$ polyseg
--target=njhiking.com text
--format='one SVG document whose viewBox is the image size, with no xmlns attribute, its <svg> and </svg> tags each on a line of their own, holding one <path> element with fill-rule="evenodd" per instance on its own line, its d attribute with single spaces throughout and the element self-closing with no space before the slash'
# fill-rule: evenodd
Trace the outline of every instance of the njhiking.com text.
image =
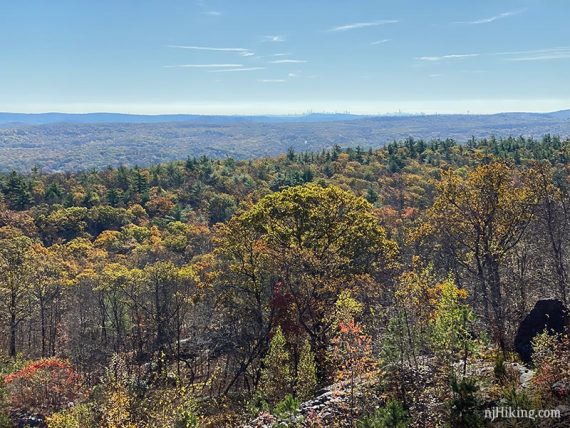
<svg viewBox="0 0 570 428">
<path fill-rule="evenodd" d="M 556 409 L 525 409 L 510 407 L 493 407 L 484 411 L 484 418 L 493 421 L 500 419 L 528 419 L 532 420 L 553 418 L 551 419 L 558 419 L 562 416 L 560 410 Z"/>
</svg>

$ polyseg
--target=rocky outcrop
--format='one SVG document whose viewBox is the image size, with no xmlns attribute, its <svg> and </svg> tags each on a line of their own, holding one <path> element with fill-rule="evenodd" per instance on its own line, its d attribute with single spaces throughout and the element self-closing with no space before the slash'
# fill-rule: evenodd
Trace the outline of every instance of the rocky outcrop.
<svg viewBox="0 0 570 428">
<path fill-rule="evenodd" d="M 521 358 L 526 363 L 530 363 L 532 358 L 532 339 L 546 329 L 551 334 L 556 334 L 564 332 L 570 322 L 569 312 L 559 300 L 551 299 L 546 300 L 539 300 L 531 311 L 520 324 L 514 342 L 515 349 Z"/>
<path fill-rule="evenodd" d="M 260 415 L 242 428 L 270 428 L 282 426 L 310 426 L 318 421 L 319 426 L 331 426 L 335 423 L 337 427 L 350 427 L 346 412 L 349 405 L 349 396 L 346 381 L 325 387 L 321 390 L 315 398 L 301 404 L 296 414 L 287 417 L 283 419 L 265 412 Z M 362 399 L 360 389 L 367 387 L 359 381 L 359 391 L 355 393 Z"/>
</svg>

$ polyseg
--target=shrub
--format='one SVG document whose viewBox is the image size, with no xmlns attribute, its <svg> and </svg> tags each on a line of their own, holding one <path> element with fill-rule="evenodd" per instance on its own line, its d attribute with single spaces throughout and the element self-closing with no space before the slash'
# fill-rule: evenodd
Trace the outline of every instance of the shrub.
<svg viewBox="0 0 570 428">
<path fill-rule="evenodd" d="M 359 428 L 406 428 L 409 423 L 409 417 L 408 413 L 404 408 L 401 403 L 395 400 L 389 400 L 385 407 L 377 409 L 374 413 L 358 421 L 357 426 Z"/>
<path fill-rule="evenodd" d="M 510 387 L 506 392 L 504 396 L 505 405 L 514 408 L 525 409 L 529 410 L 535 408 L 532 400 L 529 396 L 525 390 L 518 392 L 515 387 Z"/>
<path fill-rule="evenodd" d="M 505 366 L 505 359 L 502 353 L 498 353 L 495 359 L 494 370 L 494 374 L 495 378 L 498 382 L 503 383 L 507 377 L 507 372 Z"/>
<path fill-rule="evenodd" d="M 173 387 L 157 388 L 147 393 L 143 400 L 135 404 L 138 404 L 133 410 L 133 414 L 146 421 L 145 427 L 195 428 L 199 426 L 199 419 L 196 413 L 197 407 L 189 389 L 177 380 L 177 385 Z M 140 423 L 135 426 L 141 426 Z"/>
<path fill-rule="evenodd" d="M 93 415 L 90 408 L 84 404 L 79 404 L 61 412 L 57 412 L 47 417 L 47 423 L 49 428 L 81 428 L 94 427 L 95 425 L 93 418 Z"/>
<path fill-rule="evenodd" d="M 131 395 L 124 386 L 119 384 L 111 386 L 108 391 L 105 391 L 105 398 L 99 409 L 101 416 L 101 426 L 107 428 L 135 428 L 135 424 L 132 422 L 133 416 L 131 413 L 131 408 L 133 405 L 133 399 Z"/>
<path fill-rule="evenodd" d="M 533 362 L 536 368 L 536 373 L 532 380 L 533 388 L 539 399 L 546 403 L 567 398 L 570 394 L 570 339 L 565 335 L 549 335 L 546 331 L 534 338 L 532 342 L 533 350 Z"/>
<path fill-rule="evenodd" d="M 451 426 L 456 427 L 474 428 L 482 426 L 482 422 L 479 401 L 477 395 L 479 389 L 474 379 L 465 378 L 458 382 L 454 377 L 451 384 L 454 397 L 451 402 Z"/>
<path fill-rule="evenodd" d="M 247 412 L 250 416 L 254 417 L 258 416 L 262 412 L 269 412 L 270 406 L 267 400 L 264 395 L 261 391 L 256 391 L 248 401 L 247 400 L 246 407 Z"/>
<path fill-rule="evenodd" d="M 284 419 L 290 418 L 292 416 L 296 415 L 299 411 L 300 401 L 290 394 L 287 394 L 284 399 L 277 403 L 273 410 L 273 414 L 278 417 Z"/>
<path fill-rule="evenodd" d="M 8 402 L 11 412 L 35 413 L 45 416 L 63 409 L 82 397 L 81 378 L 68 361 L 52 358 L 32 362 L 26 365 L 21 369 L 11 374 L 7 375 L 4 379 L 9 398 Z"/>
<path fill-rule="evenodd" d="M 11 424 L 8 414 L 7 401 L 7 392 L 4 386 L 3 378 L 0 375 L 0 428 L 10 428 Z"/>
</svg>

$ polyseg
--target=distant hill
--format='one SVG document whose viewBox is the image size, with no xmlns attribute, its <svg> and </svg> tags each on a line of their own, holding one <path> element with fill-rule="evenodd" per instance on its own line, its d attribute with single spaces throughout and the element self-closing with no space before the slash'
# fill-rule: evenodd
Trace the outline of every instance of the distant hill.
<svg viewBox="0 0 570 428">
<path fill-rule="evenodd" d="M 251 116 L 229 115 L 192 115 L 178 114 L 156 115 L 141 115 L 114 113 L 89 113 L 83 114 L 51 113 L 29 114 L 0 112 L 0 125 L 16 125 L 20 124 L 29 125 L 36 125 L 60 123 L 79 123 L 90 124 L 113 123 L 157 123 L 182 122 L 220 124 L 235 123 L 272 123 L 295 122 L 323 122 L 360 119 L 368 116 L 333 113 L 313 113 L 301 115 L 265 115 Z"/>
<path fill-rule="evenodd" d="M 181 114 L 145 115 L 114 113 L 91 113 L 81 114 L 59 113 L 41 113 L 35 114 L 0 112 L 0 125 L 37 125 L 61 123 L 76 124 L 135 123 L 158 123 L 181 122 L 209 124 L 248 123 L 300 123 L 333 122 L 355 120 L 370 118 L 377 118 L 383 120 L 424 117 L 450 117 L 463 118 L 484 117 L 492 121 L 502 116 L 507 120 L 518 120 L 527 118 L 536 119 L 540 117 L 558 119 L 570 119 L 570 109 L 557 112 L 547 113 L 502 113 L 491 115 L 412 115 L 408 114 L 388 115 L 355 115 L 347 113 L 311 113 L 295 115 L 203 115 Z"/>
<path fill-rule="evenodd" d="M 173 115 L 150 116 L 95 113 L 82 115 L 53 113 L 34 115 L 0 113 L 0 170 L 28 170 L 37 164 L 47 171 L 62 171 L 104 167 L 110 165 L 145 165 L 194 156 L 234 157 L 239 159 L 277 155 L 292 147 L 297 151 L 317 151 L 337 144 L 343 147 L 379 147 L 391 141 L 410 137 L 427 139 L 452 138 L 461 143 L 470 138 L 518 136 L 541 138 L 545 134 L 570 137 L 570 110 L 550 113 L 505 113 L 489 115 L 358 116 L 346 114 L 313 114 L 297 116 L 217 116 Z"/>
</svg>

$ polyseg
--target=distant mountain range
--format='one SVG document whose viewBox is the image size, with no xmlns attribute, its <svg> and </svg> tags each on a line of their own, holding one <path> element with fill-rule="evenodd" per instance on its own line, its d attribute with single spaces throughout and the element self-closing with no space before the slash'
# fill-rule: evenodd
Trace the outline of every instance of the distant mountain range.
<svg viewBox="0 0 570 428">
<path fill-rule="evenodd" d="M 133 123 L 161 123 L 180 122 L 210 124 L 257 123 L 306 123 L 346 121 L 372 118 L 382 120 L 425 117 L 433 116 L 438 117 L 479 118 L 487 118 L 491 121 L 502 118 L 508 120 L 533 119 L 565 119 L 570 120 L 570 109 L 548 113 L 530 113 L 520 112 L 485 115 L 444 114 L 438 115 L 408 114 L 373 115 L 357 115 L 346 113 L 311 113 L 295 115 L 255 115 L 251 116 L 237 115 L 204 115 L 182 114 L 144 115 L 116 113 L 91 113 L 81 114 L 59 113 L 41 113 L 35 114 L 0 112 L 0 125 L 39 125 L 60 123 L 77 124 Z"/>
<path fill-rule="evenodd" d="M 48 171 L 62 171 L 104 167 L 110 165 L 146 165 L 194 156 L 232 157 L 239 159 L 279 155 L 292 146 L 296 151 L 319 151 L 337 144 L 343 147 L 379 147 L 391 141 L 410 137 L 427 139 L 452 138 L 461 143 L 471 138 L 521 136 L 541 138 L 545 133 L 570 138 L 570 110 L 549 113 L 504 113 L 489 115 L 418 115 L 366 116 L 318 113 L 294 116 L 231 116 L 163 115 L 153 116 L 106 113 L 74 114 L 51 113 L 37 114 L 0 113 L 0 170 L 20 169 L 27 170 L 36 165 Z"/>
<path fill-rule="evenodd" d="M 161 123 L 178 122 L 219 124 L 238 123 L 275 123 L 298 122 L 326 122 L 362 119 L 369 116 L 365 116 L 340 113 L 312 113 L 297 115 L 259 115 L 255 116 L 229 115 L 201 115 L 179 114 L 151 115 L 144 115 L 113 113 L 92 113 L 80 114 L 58 113 L 45 113 L 33 114 L 0 112 L 0 125 L 14 124 L 37 125 L 59 123 L 82 123 L 89 124 L 112 123 Z"/>
</svg>

